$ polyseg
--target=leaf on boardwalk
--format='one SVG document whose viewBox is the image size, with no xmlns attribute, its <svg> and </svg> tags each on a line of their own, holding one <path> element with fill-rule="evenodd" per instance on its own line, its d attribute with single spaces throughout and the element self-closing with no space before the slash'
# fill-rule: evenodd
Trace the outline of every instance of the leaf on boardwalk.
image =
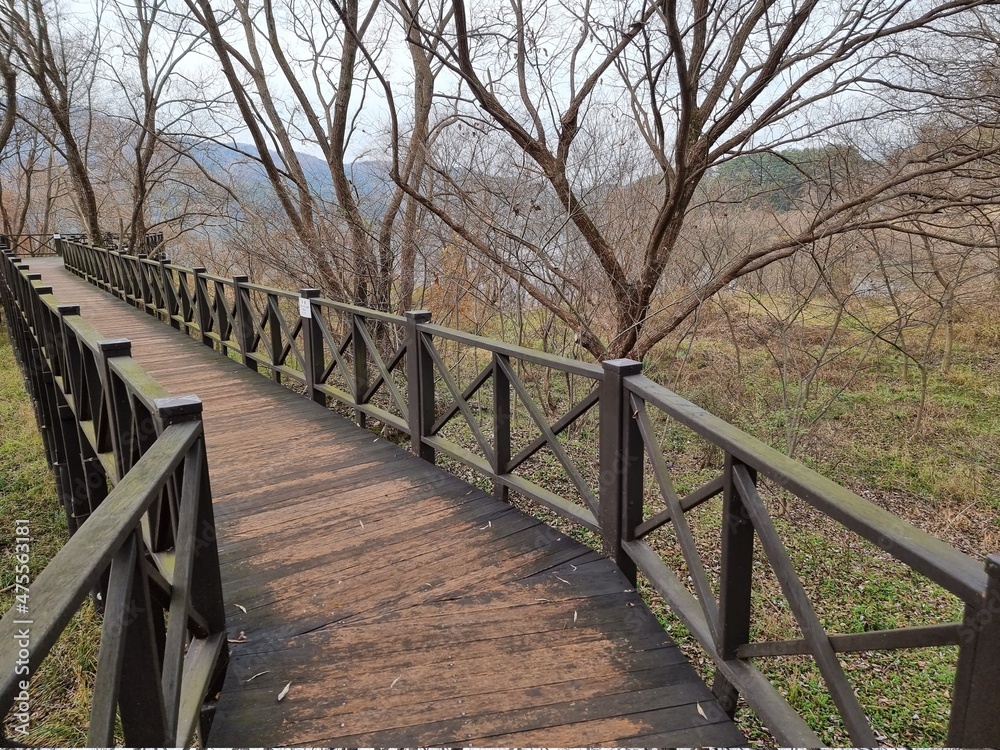
<svg viewBox="0 0 1000 750">
<path fill-rule="evenodd" d="M 243 613 L 247 613 L 247 609 L 243 606 L 239 604 L 234 604 L 234 606 L 241 610 Z"/>
<path fill-rule="evenodd" d="M 277 698 L 278 702 L 282 701 L 287 695 L 289 693 L 290 687 L 292 683 L 290 680 L 284 687 L 279 694 Z"/>
<path fill-rule="evenodd" d="M 697 711 L 699 715 L 707 721 L 708 719 L 707 715 L 703 709 L 700 703 L 697 703 L 696 706 Z"/>
</svg>

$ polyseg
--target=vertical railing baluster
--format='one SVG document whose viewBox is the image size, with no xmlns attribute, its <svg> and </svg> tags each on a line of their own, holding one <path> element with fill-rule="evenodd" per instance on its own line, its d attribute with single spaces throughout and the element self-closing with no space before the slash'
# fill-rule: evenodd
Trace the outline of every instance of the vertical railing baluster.
<svg viewBox="0 0 1000 750">
<path fill-rule="evenodd" d="M 128 254 L 124 254 L 123 260 L 127 269 L 127 273 L 129 281 L 129 292 L 132 298 L 131 304 L 138 309 L 142 309 L 142 290 L 139 277 L 138 260 L 134 255 Z"/>
<path fill-rule="evenodd" d="M 75 413 L 66 403 L 58 406 L 59 434 L 61 445 L 61 458 L 59 467 L 52 466 L 58 477 L 57 485 L 59 489 L 63 506 L 66 514 L 69 533 L 74 534 L 80 524 L 89 514 L 89 502 L 86 492 L 86 480 Z"/>
<path fill-rule="evenodd" d="M 281 356 L 283 348 L 282 339 L 282 332 L 279 321 L 280 314 L 278 296 L 268 293 L 266 297 L 266 315 L 271 357 L 271 378 L 276 382 L 281 383 L 281 374 L 278 368 L 281 363 Z"/>
<path fill-rule="evenodd" d="M 509 356 L 494 352 L 492 367 L 493 394 L 494 438 L 493 473 L 499 477 L 507 473 L 511 456 L 511 383 L 501 364 L 510 364 Z M 509 502 L 509 486 L 495 478 L 493 485 L 494 496 L 501 501 Z"/>
<path fill-rule="evenodd" d="M 126 636 L 130 614 L 129 609 L 136 572 L 137 547 L 141 544 L 140 535 L 133 531 L 113 557 L 109 573 L 109 583 L 107 589 L 107 604 L 102 624 L 100 645 L 88 736 L 88 745 L 92 747 L 110 747 L 114 745 L 114 734 L 122 675 Z"/>
<path fill-rule="evenodd" d="M 238 275 L 233 277 L 236 306 L 236 336 L 243 362 L 246 367 L 256 372 L 258 371 L 258 363 L 250 357 L 254 333 L 252 318 L 253 313 L 249 298 L 249 291 L 242 286 L 249 283 L 249 277 L 245 275 Z"/>
<path fill-rule="evenodd" d="M 49 463 L 54 472 L 57 495 L 64 507 L 69 504 L 69 490 L 66 484 L 68 480 L 65 471 L 66 458 L 62 432 L 64 427 L 60 414 L 58 399 L 58 389 L 51 371 L 43 363 L 39 374 L 41 383 L 40 402 L 41 412 L 45 421 L 44 435 L 49 456 Z"/>
<path fill-rule="evenodd" d="M 90 468 L 87 464 L 79 431 L 78 419 L 84 419 L 89 405 L 86 398 L 79 391 L 81 358 L 68 339 L 67 317 L 80 315 L 79 305 L 59 305 L 57 309 L 59 330 L 57 345 L 60 349 L 63 363 L 63 391 L 73 399 L 77 413 L 66 403 L 59 403 L 59 416 L 62 423 L 61 436 L 63 442 L 67 476 L 65 488 L 68 502 L 67 509 L 68 525 L 71 535 L 89 515 L 91 511 Z"/>
<path fill-rule="evenodd" d="M 748 643 L 750 637 L 754 528 L 733 481 L 733 471 L 738 462 L 727 452 L 724 463 L 719 598 L 719 624 L 716 648 L 723 660 L 737 659 L 737 648 Z M 713 685 L 713 691 L 725 711 L 732 717 L 735 713 L 738 701 L 738 691 L 721 672 L 717 670 Z M 756 481 L 756 470 L 746 467 L 751 477 Z"/>
<path fill-rule="evenodd" d="M 641 373 L 642 363 L 629 359 L 618 359 L 602 362 L 604 368 L 599 407 L 600 423 L 599 478 L 600 500 L 600 521 L 604 554 L 613 560 L 631 582 L 635 585 L 637 573 L 635 564 L 623 549 L 622 540 L 631 538 L 637 515 L 641 521 L 643 458 L 642 438 L 630 407 L 629 394 L 623 379 Z"/>
<path fill-rule="evenodd" d="M 138 256 L 129 256 L 129 262 L 133 271 L 135 302 L 136 308 L 142 311 L 147 311 L 148 293 L 147 285 L 143 271 L 143 259 Z"/>
<path fill-rule="evenodd" d="M 178 314 L 178 305 L 177 296 L 173 287 L 173 282 L 172 271 L 167 267 L 171 262 L 169 258 L 164 258 L 159 261 L 160 271 L 164 301 L 164 309 L 166 317 L 165 322 L 169 323 L 174 328 L 179 330 L 182 327 L 176 317 Z"/>
<path fill-rule="evenodd" d="M 210 303 L 208 297 L 207 280 L 203 277 L 207 272 L 207 268 L 200 266 L 192 268 L 196 314 L 200 340 L 202 344 L 210 347 L 214 344 L 208 334 L 212 319 L 210 311 Z"/>
<path fill-rule="evenodd" d="M 118 281 L 119 277 L 118 256 L 118 252 L 114 250 L 108 250 L 107 254 L 109 266 L 109 282 L 108 286 L 109 290 L 115 297 L 122 298 L 120 287 Z"/>
<path fill-rule="evenodd" d="M 960 648 L 952 699 L 952 705 L 947 744 L 953 747 L 1000 747 L 1000 723 L 997 719 L 997 710 L 1000 705 L 1000 554 L 991 554 L 986 558 L 987 587 L 981 606 L 966 605 L 963 621 L 960 631 Z"/>
<path fill-rule="evenodd" d="M 178 271 L 178 298 L 180 321 L 180 327 L 186 334 L 190 334 L 192 324 L 196 322 L 197 313 L 197 305 L 195 300 L 197 280 L 196 275 L 192 280 L 195 288 L 189 288 L 186 279 L 186 273 L 183 271 Z"/>
<path fill-rule="evenodd" d="M 98 341 L 104 402 L 107 408 L 108 427 L 110 431 L 111 444 L 115 459 L 116 481 L 121 481 L 131 466 L 133 452 L 131 423 L 132 415 L 127 395 L 116 384 L 116 377 L 112 371 L 110 360 L 117 358 L 131 358 L 131 343 L 128 339 L 120 338 Z"/>
<path fill-rule="evenodd" d="M 435 450 L 424 443 L 423 438 L 429 435 L 429 429 L 433 423 L 435 407 L 433 361 L 423 345 L 419 325 L 430 322 L 432 313 L 425 311 L 406 311 L 407 347 L 408 424 L 411 435 L 411 450 L 417 456 L 433 463 L 435 459 Z"/>
<path fill-rule="evenodd" d="M 141 535 L 137 530 L 134 534 L 135 569 L 126 609 L 132 614 L 126 618 L 122 656 L 123 666 L 118 698 L 118 703 L 125 745 L 129 747 L 155 747 L 173 744 L 173 739 L 167 736 L 167 723 L 162 691 L 159 678 L 162 666 L 163 619 L 161 607 L 153 605 L 142 552 Z"/>
<path fill-rule="evenodd" d="M 148 257 L 144 252 L 136 257 L 135 266 L 139 288 L 138 292 L 140 299 L 136 301 L 136 307 L 149 313 L 149 306 L 151 298 L 148 280 L 145 273 L 145 262 Z"/>
<path fill-rule="evenodd" d="M 229 342 L 232 332 L 229 316 L 229 309 L 225 291 L 226 285 L 218 281 L 213 281 L 214 295 L 213 304 L 217 320 L 217 332 L 219 339 L 220 351 L 228 356 L 230 349 Z"/>
<path fill-rule="evenodd" d="M 41 281 L 41 275 L 37 273 L 28 273 L 26 278 L 34 292 L 25 299 L 23 309 L 28 315 L 28 325 L 33 330 L 25 331 L 29 356 L 29 367 L 32 396 L 34 403 L 37 421 L 42 437 L 48 463 L 53 466 L 58 464 L 60 456 L 57 448 L 59 427 L 54 392 L 54 384 L 47 369 L 43 347 L 46 336 L 44 331 L 45 321 L 40 312 L 40 304 L 39 295 L 52 293 L 51 287 L 34 284 Z"/>
<path fill-rule="evenodd" d="M 320 315 L 320 308 L 313 306 L 312 300 L 319 297 L 320 291 L 314 288 L 304 288 L 299 290 L 299 312 L 301 321 L 306 392 L 308 397 L 315 402 L 321 404 L 326 405 L 326 395 L 317 388 L 321 383 L 325 365 L 323 353 L 323 336 L 314 316 Z"/>
<path fill-rule="evenodd" d="M 118 294 L 119 298 L 127 302 L 130 288 L 127 266 L 124 253 L 120 250 L 115 251 L 116 275 L 116 282 L 118 289 Z"/>
<path fill-rule="evenodd" d="M 368 350 L 367 343 L 361 332 L 361 328 L 364 324 L 364 317 L 357 313 L 352 313 L 350 318 L 351 332 L 351 341 L 353 345 L 354 383 L 355 403 L 360 406 L 369 387 Z M 367 415 L 359 408 L 355 408 L 355 417 L 357 425 L 362 428 L 367 428 Z M 349 377 L 349 373 L 344 373 L 345 379 Z"/>
<path fill-rule="evenodd" d="M 130 304 L 135 306 L 135 298 L 138 297 L 131 265 L 131 257 L 124 251 L 119 251 L 119 259 L 121 274 L 123 291 L 122 298 Z"/>
</svg>

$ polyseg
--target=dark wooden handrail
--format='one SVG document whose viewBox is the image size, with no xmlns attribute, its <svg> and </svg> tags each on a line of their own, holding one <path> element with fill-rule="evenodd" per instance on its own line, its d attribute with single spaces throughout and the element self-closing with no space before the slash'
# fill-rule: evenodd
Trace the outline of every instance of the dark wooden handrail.
<svg viewBox="0 0 1000 750">
<path fill-rule="evenodd" d="M 837 659 L 837 652 L 960 645 L 948 741 L 956 746 L 1000 744 L 1000 726 L 991 711 L 1000 698 L 1000 558 L 991 557 L 983 564 L 782 454 L 643 376 L 638 361 L 616 360 L 597 365 L 563 358 L 433 324 L 425 310 L 398 316 L 321 298 L 317 290 L 300 290 L 298 311 L 291 308 L 292 293 L 250 283 L 246 276 L 228 279 L 193 269 L 64 241 L 62 254 L 72 272 L 276 380 L 296 383 L 308 398 L 326 405 L 329 398 L 351 407 L 360 426 L 371 418 L 408 436 L 412 452 L 432 462 L 442 453 L 492 480 L 498 497 L 512 490 L 601 535 L 604 550 L 634 582 L 640 570 L 671 605 L 717 666 L 715 694 L 732 711 L 741 695 L 783 745 L 817 746 L 820 739 L 750 660 L 761 655 L 810 654 L 816 661 L 853 739 L 860 744 L 873 744 L 874 736 Z M 949 591 L 966 605 L 963 621 L 853 635 L 824 632 L 756 489 L 757 476 L 764 477 Z M 660 411 L 723 451 L 725 458 L 720 474 L 683 497 L 676 495 L 648 410 Z M 753 545 L 761 544 L 805 639 L 750 643 Z M 537 366 L 588 382 L 593 390 L 552 420 L 529 393 L 513 364 Z M 685 513 L 721 494 L 722 504 L 721 563 L 717 582 L 696 549 Z M 592 485 L 587 469 L 565 451 L 559 436 L 596 410 L 599 416 L 598 478 Z M 544 447 L 552 453 L 575 496 L 560 495 L 520 472 L 528 458 Z M 643 538 L 665 524 L 672 525 L 684 554 L 689 584 Z M 442 342 L 489 354 L 490 361 L 470 379 L 456 377 L 439 351 Z M 510 429 L 512 397 L 522 403 L 537 428 L 537 438 L 513 455 Z M 644 463 L 647 459 L 666 508 L 644 518 Z M 483 429 L 471 400 L 491 384 L 488 431 Z M 471 445 L 460 445 L 441 432 L 453 419 L 469 430 Z"/>
<path fill-rule="evenodd" d="M 132 360 L 127 339 L 103 340 L 80 316 L 78 306 L 60 304 L 36 273 L 7 250 L 0 260 L 0 294 L 8 335 L 23 373 L 72 536 L 31 584 L 24 603 L 12 608 L 0 622 L 0 715 L 7 714 L 32 675 L 90 592 L 104 614 L 88 740 L 90 746 L 111 746 L 118 715 L 127 746 L 188 746 L 197 738 L 204 745 L 228 660 L 223 600 L 200 402 L 196 397 L 173 397 Z M 27 675 L 14 668 L 20 662 L 27 664 Z"/>
</svg>

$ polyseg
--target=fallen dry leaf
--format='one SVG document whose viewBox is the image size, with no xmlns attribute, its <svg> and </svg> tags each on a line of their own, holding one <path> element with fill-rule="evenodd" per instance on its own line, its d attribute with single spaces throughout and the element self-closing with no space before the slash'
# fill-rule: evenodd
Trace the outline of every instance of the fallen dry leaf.
<svg viewBox="0 0 1000 750">
<path fill-rule="evenodd" d="M 248 683 L 253 680 L 260 676 L 261 676 L 270 672 L 270 670 L 264 670 L 266 671 L 259 672 L 253 675 L 247 679 L 246 678 L 245 683 Z"/>
<path fill-rule="evenodd" d="M 290 689 L 291 681 L 289 681 L 284 687 L 279 694 L 277 698 L 278 702 L 282 701 L 287 695 Z"/>
</svg>

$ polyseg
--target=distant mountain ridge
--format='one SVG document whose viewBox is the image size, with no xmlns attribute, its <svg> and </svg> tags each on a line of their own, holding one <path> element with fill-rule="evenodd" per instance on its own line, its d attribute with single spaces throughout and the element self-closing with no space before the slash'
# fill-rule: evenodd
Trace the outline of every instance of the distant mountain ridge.
<svg viewBox="0 0 1000 750">
<path fill-rule="evenodd" d="M 193 154 L 208 171 L 237 178 L 249 191 L 271 193 L 271 186 L 263 166 L 258 160 L 259 152 L 255 145 L 244 143 L 234 143 L 232 147 L 210 142 L 205 142 L 191 150 Z M 361 199 L 381 203 L 391 190 L 390 167 L 388 163 L 372 160 L 359 160 L 348 164 L 348 175 Z M 335 201 L 335 194 L 332 178 L 326 161 L 309 153 L 295 152 L 312 190 L 321 199 Z M 269 152 L 275 163 L 281 165 L 283 161 L 276 152 Z"/>
</svg>

